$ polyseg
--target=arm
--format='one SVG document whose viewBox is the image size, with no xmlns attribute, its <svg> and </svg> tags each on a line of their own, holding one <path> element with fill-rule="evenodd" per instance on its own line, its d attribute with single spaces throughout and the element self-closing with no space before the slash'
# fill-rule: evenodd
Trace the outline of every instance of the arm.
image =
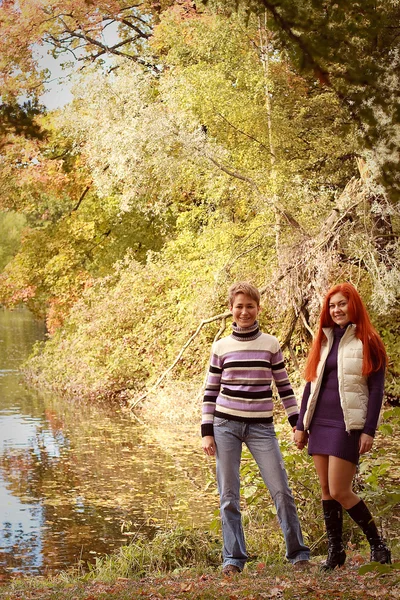
<svg viewBox="0 0 400 600">
<path fill-rule="evenodd" d="M 220 389 L 222 370 L 222 365 L 220 357 L 213 351 L 211 356 L 208 374 L 203 401 L 202 410 L 202 416 L 201 433 L 203 438 L 208 437 L 208 438 L 213 437 L 213 424 L 216 402 Z"/>
<path fill-rule="evenodd" d="M 282 351 L 278 345 L 278 349 L 275 353 L 271 353 L 271 364 L 272 374 L 278 393 L 286 412 L 290 424 L 293 429 L 295 428 L 297 421 L 299 412 L 297 403 L 285 366 Z"/>
<path fill-rule="evenodd" d="M 376 428 L 378 424 L 379 416 L 382 405 L 384 389 L 385 367 L 383 367 L 376 372 L 372 372 L 368 378 L 368 382 L 369 398 L 365 425 L 360 438 L 359 446 L 360 454 L 363 454 L 371 450 L 373 444 Z"/>
<path fill-rule="evenodd" d="M 366 420 L 363 430 L 363 432 L 373 437 L 375 433 L 378 424 L 380 412 L 382 406 L 384 390 L 385 369 L 384 367 L 379 370 L 370 374 L 368 378 L 368 384 L 369 396 Z"/>
<path fill-rule="evenodd" d="M 206 436 L 202 437 L 202 446 L 204 451 L 207 455 L 211 456 L 215 454 L 215 448 L 214 437 L 212 436 Z"/>
<path fill-rule="evenodd" d="M 307 402 L 310 394 L 311 388 L 311 382 L 307 382 L 307 383 L 304 389 L 302 399 L 300 411 L 297 422 L 296 427 L 294 434 L 294 442 L 298 449 L 302 450 L 306 446 L 308 442 L 308 432 L 304 431 L 304 425 L 303 421 L 305 412 L 307 407 Z"/>
<path fill-rule="evenodd" d="M 311 382 L 307 382 L 307 383 L 304 389 L 302 398 L 300 411 L 297 422 L 296 426 L 296 430 L 303 431 L 304 431 L 304 426 L 303 421 L 307 406 L 307 402 L 310 395 L 311 389 Z"/>
</svg>

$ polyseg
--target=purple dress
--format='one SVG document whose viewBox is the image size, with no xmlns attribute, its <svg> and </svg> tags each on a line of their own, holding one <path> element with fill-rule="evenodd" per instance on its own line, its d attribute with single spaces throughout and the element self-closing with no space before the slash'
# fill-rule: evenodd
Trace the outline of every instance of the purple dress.
<svg viewBox="0 0 400 600">
<path fill-rule="evenodd" d="M 362 432 L 366 433 L 374 437 L 379 417 L 383 396 L 385 369 L 371 373 L 368 379 L 369 398 L 366 421 L 363 429 L 346 432 L 343 413 L 340 403 L 337 369 L 337 359 L 339 343 L 346 330 L 337 326 L 333 329 L 334 341 L 326 361 L 321 386 L 313 416 L 310 424 L 309 433 L 308 451 L 309 455 L 318 454 L 335 456 L 351 462 L 357 465 L 359 460 L 359 439 Z M 308 381 L 303 394 L 302 403 L 296 429 L 304 430 L 303 421 L 311 386 Z"/>
</svg>

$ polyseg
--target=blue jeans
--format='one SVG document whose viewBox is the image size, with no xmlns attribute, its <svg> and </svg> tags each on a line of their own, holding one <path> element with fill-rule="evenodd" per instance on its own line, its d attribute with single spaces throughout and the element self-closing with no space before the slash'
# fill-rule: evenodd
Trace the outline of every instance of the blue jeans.
<svg viewBox="0 0 400 600">
<path fill-rule="evenodd" d="M 276 507 L 278 519 L 286 542 L 286 557 L 292 564 L 302 560 L 309 560 L 310 554 L 309 548 L 304 545 L 301 529 L 292 493 L 289 487 L 286 471 L 273 424 L 247 423 L 214 417 L 214 437 L 216 448 L 216 467 L 218 488 L 220 496 L 220 509 L 223 537 L 223 566 L 230 564 L 237 566 L 242 570 L 248 557 L 246 550 L 240 511 L 240 464 L 243 441 L 247 446 L 257 463 L 264 482 L 270 493 Z"/>
</svg>

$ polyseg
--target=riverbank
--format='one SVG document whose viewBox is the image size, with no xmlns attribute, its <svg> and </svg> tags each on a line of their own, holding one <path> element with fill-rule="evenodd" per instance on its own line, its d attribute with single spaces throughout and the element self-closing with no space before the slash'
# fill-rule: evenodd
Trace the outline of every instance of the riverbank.
<svg viewBox="0 0 400 600">
<path fill-rule="evenodd" d="M 377 566 L 377 570 L 362 574 L 359 565 L 365 565 L 367 557 L 355 552 L 351 552 L 344 567 L 329 574 L 322 573 L 318 566 L 323 557 L 318 557 L 310 570 L 294 571 L 291 565 L 266 565 L 262 563 L 255 563 L 241 574 L 228 578 L 222 576 L 219 570 L 208 570 L 202 573 L 193 570 L 169 573 L 161 575 L 151 574 L 139 580 L 118 577 L 113 581 L 96 581 L 88 582 L 78 578 L 74 579 L 65 574 L 52 579 L 32 578 L 16 580 L 0 586 L 0 599 L 5 600 L 132 600 L 137 599 L 160 600 L 259 600 L 272 599 L 297 600 L 318 600 L 325 598 L 331 600 L 353 600 L 357 598 L 369 599 L 376 598 L 392 600 L 400 599 L 400 562 L 391 566 Z"/>
</svg>

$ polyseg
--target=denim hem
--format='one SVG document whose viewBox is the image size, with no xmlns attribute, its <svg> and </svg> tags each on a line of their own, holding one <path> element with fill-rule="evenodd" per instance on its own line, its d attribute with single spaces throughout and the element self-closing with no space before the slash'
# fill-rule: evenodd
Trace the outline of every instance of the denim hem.
<svg viewBox="0 0 400 600">
<path fill-rule="evenodd" d="M 225 561 L 224 559 L 223 563 L 222 568 L 224 568 L 229 565 L 232 565 L 239 568 L 241 572 L 244 568 L 246 560 L 232 559 L 228 559 Z"/>
<path fill-rule="evenodd" d="M 308 552 L 300 552 L 296 557 L 292 559 L 288 559 L 293 565 L 300 561 L 306 560 L 307 561 L 311 560 L 310 559 L 310 553 Z"/>
</svg>

